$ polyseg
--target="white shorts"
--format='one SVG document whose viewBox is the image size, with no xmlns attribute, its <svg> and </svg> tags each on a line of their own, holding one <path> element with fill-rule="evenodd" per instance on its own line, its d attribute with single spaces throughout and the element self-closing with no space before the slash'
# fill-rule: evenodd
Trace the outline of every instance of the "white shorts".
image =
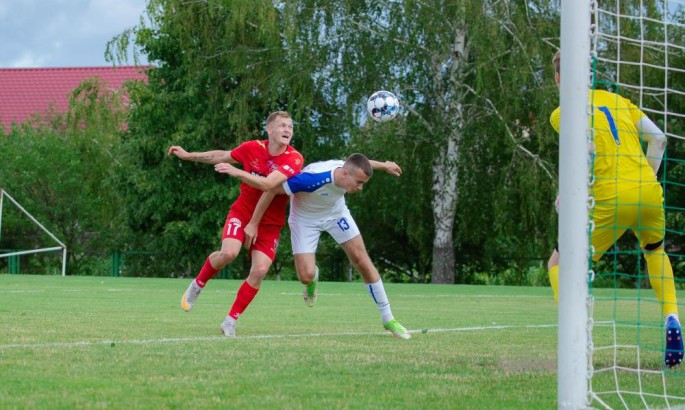
<svg viewBox="0 0 685 410">
<path fill-rule="evenodd" d="M 327 231 L 339 245 L 361 234 L 356 223 L 347 208 L 337 219 L 315 220 L 306 219 L 291 215 L 288 220 L 291 233 L 291 241 L 293 254 L 310 253 L 315 253 L 317 248 L 321 232 Z"/>
</svg>

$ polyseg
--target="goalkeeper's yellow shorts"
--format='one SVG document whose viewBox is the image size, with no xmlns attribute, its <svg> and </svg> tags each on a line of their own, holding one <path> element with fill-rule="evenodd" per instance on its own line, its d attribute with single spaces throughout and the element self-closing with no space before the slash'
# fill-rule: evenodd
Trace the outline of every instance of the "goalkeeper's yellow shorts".
<svg viewBox="0 0 685 410">
<path fill-rule="evenodd" d="M 629 189 L 616 192 L 613 198 L 607 200 L 597 201 L 590 215 L 595 225 L 592 235 L 592 245 L 594 249 L 593 260 L 597 261 L 629 228 L 639 240 L 641 248 L 651 244 L 656 244 L 664 239 L 665 227 L 665 220 L 663 204 L 663 192 L 660 184 L 655 182 L 641 184 Z"/>
</svg>

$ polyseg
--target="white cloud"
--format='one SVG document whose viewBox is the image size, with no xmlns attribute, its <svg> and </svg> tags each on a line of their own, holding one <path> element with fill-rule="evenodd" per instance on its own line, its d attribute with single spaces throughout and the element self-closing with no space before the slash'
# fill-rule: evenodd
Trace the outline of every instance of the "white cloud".
<svg viewBox="0 0 685 410">
<path fill-rule="evenodd" d="M 22 54 L 15 59 L 10 62 L 8 66 L 10 68 L 15 68 L 38 67 L 43 66 L 44 62 L 44 58 L 38 57 L 30 52 L 27 52 Z"/>
<path fill-rule="evenodd" d="M 0 63 L 0 67 L 40 67 L 101 66 L 108 65 L 104 58 L 106 43 L 126 29 L 136 25 L 144 11 L 147 0 L 121 0 L 115 1 L 101 0 L 0 0 Z"/>
</svg>

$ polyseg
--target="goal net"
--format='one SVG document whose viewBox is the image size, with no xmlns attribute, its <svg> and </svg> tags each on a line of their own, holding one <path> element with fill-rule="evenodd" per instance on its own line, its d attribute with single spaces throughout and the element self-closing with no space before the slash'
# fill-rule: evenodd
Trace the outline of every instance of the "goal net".
<svg viewBox="0 0 685 410">
<path fill-rule="evenodd" d="M 636 226 L 628 223 L 619 216 L 613 218 L 614 244 L 593 263 L 593 241 L 589 241 L 588 353 L 588 405 L 600 408 L 668 408 L 685 406 L 685 364 L 673 367 L 665 366 L 665 355 L 667 332 L 664 315 L 666 311 L 663 294 L 668 293 L 670 275 L 664 267 L 654 263 L 650 267 L 645 258 L 645 248 L 636 237 L 646 238 L 653 234 L 653 218 L 646 208 L 652 206 L 645 199 L 650 193 L 640 190 L 635 201 L 619 194 L 624 169 L 617 169 L 614 202 L 616 209 L 633 206 L 639 208 Z M 685 245 L 685 151 L 685 0 L 615 0 L 591 2 L 591 27 L 590 32 L 591 96 L 606 90 L 629 99 L 665 133 L 668 143 L 657 177 L 664 193 L 665 233 L 663 248 L 670 261 L 674 274 L 678 308 L 685 299 L 685 292 L 680 291 L 685 273 L 684 251 Z M 590 159 L 590 232 L 597 228 L 593 223 L 606 208 L 600 209 L 602 200 L 596 197 L 601 177 L 596 167 L 620 162 L 601 155 L 635 155 L 624 144 L 610 154 L 596 148 Z M 620 122 L 594 107 L 589 110 L 590 136 L 597 132 L 600 115 L 615 136 L 620 134 Z M 643 152 L 649 153 L 643 137 Z"/>
</svg>

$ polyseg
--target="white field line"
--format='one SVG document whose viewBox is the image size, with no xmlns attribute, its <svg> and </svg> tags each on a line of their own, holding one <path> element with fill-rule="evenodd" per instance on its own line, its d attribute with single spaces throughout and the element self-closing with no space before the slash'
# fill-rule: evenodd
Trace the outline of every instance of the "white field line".
<svg viewBox="0 0 685 410">
<path fill-rule="evenodd" d="M 8 293 L 39 293 L 44 292 L 44 290 L 7 290 Z"/>
<path fill-rule="evenodd" d="M 410 294 L 392 293 L 391 296 L 396 297 L 423 298 L 448 297 L 453 298 L 550 298 L 550 296 L 536 295 L 500 295 L 484 294 L 480 295 L 476 294 L 473 295 L 469 294 L 433 294 L 429 295 L 421 294 Z M 348 294 L 332 293 L 318 292 L 319 296 L 361 296 L 368 297 L 368 295 L 364 292 L 357 294 Z M 302 295 L 302 292 L 281 292 L 280 295 Z"/>
<path fill-rule="evenodd" d="M 258 339 L 272 339 L 295 338 L 350 336 L 363 336 L 387 334 L 384 332 L 342 332 L 338 333 L 319 333 L 297 334 L 282 334 L 239 336 L 232 338 L 228 338 L 224 336 L 188 337 L 174 338 L 140 339 L 118 340 L 81 341 L 69 342 L 28 343 L 22 344 L 0 344 L 0 350 L 11 349 L 56 348 L 65 348 L 89 346 L 94 346 L 124 344 L 142 345 L 151 344 L 196 342 L 201 341 L 239 340 Z M 554 328 L 557 324 L 543 324 L 539 325 L 499 325 L 472 327 L 448 328 L 434 328 L 410 330 L 409 333 L 452 333 L 491 330 L 520 329 Z"/>
</svg>

